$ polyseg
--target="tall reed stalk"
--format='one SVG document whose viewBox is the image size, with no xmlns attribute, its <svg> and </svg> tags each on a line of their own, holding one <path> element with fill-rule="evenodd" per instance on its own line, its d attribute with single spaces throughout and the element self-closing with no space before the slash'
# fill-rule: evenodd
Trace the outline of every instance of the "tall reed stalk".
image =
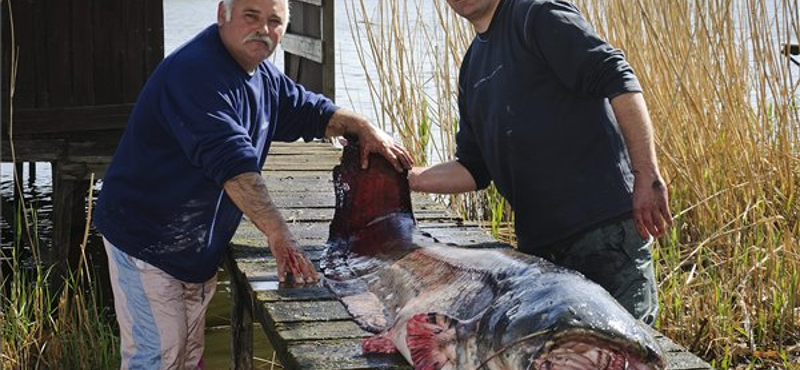
<svg viewBox="0 0 800 370">
<path fill-rule="evenodd" d="M 739 366 L 783 368 L 800 359 L 800 117 L 797 94 L 800 83 L 800 70 L 782 54 L 782 44 L 800 39 L 800 8 L 797 0 L 712 0 L 702 1 L 626 0 L 574 1 L 602 36 L 624 51 L 642 83 L 655 126 L 660 164 L 669 186 L 675 225 L 655 248 L 661 305 L 658 327 L 664 333 L 722 369 Z M 460 59 L 474 34 L 470 26 L 451 12 L 445 1 L 350 0 L 349 16 L 357 49 L 384 126 L 402 138 L 404 144 L 425 162 L 452 159 L 458 116 L 455 106 L 457 91 L 456 81 Z M 510 209 L 493 190 L 452 200 L 467 216 L 492 221 L 495 230 L 502 230 L 513 217 Z M 426 23 L 415 21 L 425 16 L 421 6 L 433 7 L 436 21 Z"/>
</svg>

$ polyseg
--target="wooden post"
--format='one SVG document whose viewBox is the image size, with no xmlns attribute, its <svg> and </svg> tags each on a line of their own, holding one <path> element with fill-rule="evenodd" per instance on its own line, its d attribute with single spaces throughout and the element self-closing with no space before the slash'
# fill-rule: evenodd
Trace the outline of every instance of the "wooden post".
<svg viewBox="0 0 800 370">
<path fill-rule="evenodd" d="M 10 266 L 8 266 L 8 261 L 2 248 L 3 240 L 2 235 L 0 235 L 0 311 L 4 312 L 6 299 L 10 295 L 9 292 L 11 284 L 7 279 L 10 272 Z M 3 107 L 4 94 L 2 94 L 4 81 L 3 76 L 4 69 L 0 67 L 0 138 L 4 135 L 2 122 L 5 114 Z M 4 14 L 3 9 L 4 1 L 0 6 L 0 65 L 1 67 L 4 59 L 3 52 L 4 43 L 3 38 L 3 20 Z M 5 348 L 2 338 L 4 336 L 0 336 L 0 348 Z M 0 163 L 2 163 L 3 153 L 0 144 Z M 7 217 L 0 209 L 0 218 Z M 0 370 L 3 370 L 1 365 Z"/>
<path fill-rule="evenodd" d="M 288 30 L 282 41 L 282 46 L 284 50 L 284 71 L 288 76 L 308 89 L 325 95 L 335 101 L 335 62 L 334 7 L 336 0 L 290 0 L 292 12 Z"/>
<path fill-rule="evenodd" d="M 233 306 L 231 309 L 231 370 L 253 370 L 253 301 L 247 289 L 247 283 L 239 280 L 244 278 L 235 268 L 231 268 L 236 265 L 229 262 L 227 269 L 230 273 L 231 284 L 230 282 L 231 296 Z M 229 256 L 225 259 L 232 261 L 232 257 Z"/>
<path fill-rule="evenodd" d="M 11 289 L 11 266 L 9 262 L 9 256 L 6 256 L 1 246 L 3 241 L 2 235 L 0 235 L 0 310 L 4 310 L 7 297 L 10 297 Z M 3 54 L 5 44 L 3 28 L 5 12 L 4 13 L 5 2 L 0 3 L 0 138 L 4 137 L 2 120 L 4 122 L 6 113 L 4 109 L 6 96 L 1 92 L 6 90 L 4 84 L 6 80 L 3 77 L 5 69 L 2 67 L 5 56 Z M 0 218 L 5 218 L 7 221 L 11 219 L 6 212 L 0 211 Z M 0 348 L 5 348 L 2 337 L 0 335 Z M 0 163 L 2 162 L 3 154 L 0 148 Z M 1 365 L 0 370 L 3 370 Z"/>
<path fill-rule="evenodd" d="M 327 96 L 335 102 L 336 91 L 335 76 L 336 63 L 335 54 L 335 31 L 334 20 L 335 0 L 323 0 L 322 13 L 322 36 L 323 55 L 322 74 L 323 86 L 322 93 Z"/>
<path fill-rule="evenodd" d="M 36 171 L 37 163 L 33 161 L 29 162 L 28 163 L 28 182 L 29 186 L 31 186 L 35 183 L 37 174 Z"/>
<path fill-rule="evenodd" d="M 84 166 L 67 163 L 63 160 L 53 163 L 53 241 L 51 257 L 47 263 L 54 265 L 51 282 L 55 283 L 54 287 L 60 287 L 67 272 L 77 267 L 80 256 L 80 247 L 86 220 L 86 196 L 90 185 L 87 179 L 88 169 Z"/>
</svg>

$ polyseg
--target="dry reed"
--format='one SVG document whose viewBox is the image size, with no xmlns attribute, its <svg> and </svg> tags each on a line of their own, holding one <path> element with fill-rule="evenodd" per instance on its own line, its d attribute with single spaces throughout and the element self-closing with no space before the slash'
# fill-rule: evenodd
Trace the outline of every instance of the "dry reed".
<svg viewBox="0 0 800 370">
<path fill-rule="evenodd" d="M 657 324 L 662 332 L 713 363 L 714 367 L 788 368 L 800 355 L 800 245 L 800 114 L 797 103 L 800 72 L 782 53 L 782 43 L 800 39 L 798 0 L 713 0 L 703 1 L 623 0 L 575 1 L 603 37 L 625 52 L 643 85 L 655 126 L 661 169 L 670 186 L 671 207 L 677 224 L 655 249 L 660 285 L 661 313 Z M 419 8 L 425 1 L 376 0 L 378 7 L 373 9 L 363 0 L 347 1 L 356 46 L 384 127 L 394 132 L 425 164 L 452 158 L 457 120 L 456 102 L 458 64 L 474 33 L 467 23 L 455 16 L 443 0 L 433 1 L 435 22 L 419 22 L 426 14 Z M 494 231 L 506 230 L 502 237 L 512 241 L 507 228 L 514 215 L 494 190 L 451 199 L 469 217 L 491 221 Z"/>
</svg>

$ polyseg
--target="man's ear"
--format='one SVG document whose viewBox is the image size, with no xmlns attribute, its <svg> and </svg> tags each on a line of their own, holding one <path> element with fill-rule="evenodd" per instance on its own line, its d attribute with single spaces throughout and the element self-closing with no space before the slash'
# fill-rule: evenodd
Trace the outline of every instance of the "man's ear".
<svg viewBox="0 0 800 370">
<path fill-rule="evenodd" d="M 218 5 L 218 12 L 217 17 L 218 17 L 217 21 L 219 27 L 225 24 L 225 18 L 226 12 L 225 7 L 223 3 L 223 1 L 220 1 Z"/>
</svg>

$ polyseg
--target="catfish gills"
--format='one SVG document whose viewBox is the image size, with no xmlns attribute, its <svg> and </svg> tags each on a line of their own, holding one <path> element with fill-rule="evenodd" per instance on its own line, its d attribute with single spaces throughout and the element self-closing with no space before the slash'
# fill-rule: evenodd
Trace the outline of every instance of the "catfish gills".
<svg viewBox="0 0 800 370">
<path fill-rule="evenodd" d="M 325 283 L 341 300 L 361 327 L 376 334 L 363 342 L 364 353 L 400 353 L 418 370 L 528 370 L 532 369 L 595 370 L 655 370 L 664 368 L 663 356 L 649 329 L 633 317 L 606 291 L 580 274 L 497 243 L 458 247 L 443 244 L 417 230 L 413 215 L 408 184 L 404 174 L 396 172 L 381 156 L 371 155 L 368 170 L 361 170 L 358 150 L 352 140 L 344 150 L 341 164 L 334 169 L 336 208 L 327 249 L 321 265 Z"/>
</svg>

